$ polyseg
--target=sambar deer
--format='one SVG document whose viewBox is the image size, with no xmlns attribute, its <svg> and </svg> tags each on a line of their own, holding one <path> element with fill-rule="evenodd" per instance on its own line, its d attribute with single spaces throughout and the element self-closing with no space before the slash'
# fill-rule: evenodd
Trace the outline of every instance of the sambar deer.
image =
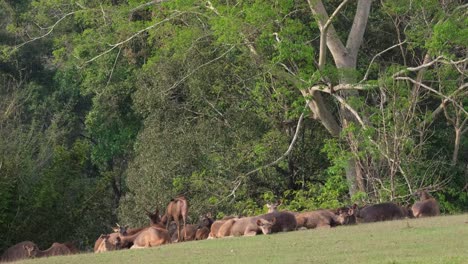
<svg viewBox="0 0 468 264">
<path fill-rule="evenodd" d="M 218 232 L 222 225 L 227 221 L 236 217 L 232 216 L 227 216 L 223 218 L 224 219 L 214 221 L 211 226 L 210 231 L 208 238 L 209 239 L 218 238 Z"/>
<path fill-rule="evenodd" d="M 144 248 L 153 247 L 165 244 L 170 243 L 170 238 L 167 230 L 156 226 L 151 226 L 138 233 L 131 235 L 125 235 L 126 232 L 122 232 L 119 234 L 118 241 L 122 244 L 132 244 L 131 249 Z"/>
<path fill-rule="evenodd" d="M 267 203 L 266 206 L 268 209 L 268 213 L 278 212 L 277 208 L 283 203 L 281 202 L 283 201 L 279 200 L 273 203 Z"/>
<path fill-rule="evenodd" d="M 411 217 L 407 208 L 403 207 L 391 202 L 382 203 L 366 206 L 362 208 L 358 208 L 358 206 L 354 204 L 353 208 L 355 211 L 356 218 L 358 223 L 366 223 L 373 222 L 394 220 L 403 219 L 407 217 Z"/>
<path fill-rule="evenodd" d="M 231 236 L 231 231 L 232 227 L 236 221 L 240 220 L 242 218 L 230 218 L 222 222 L 222 224 L 217 231 L 215 235 L 215 237 L 220 238 Z"/>
<path fill-rule="evenodd" d="M 26 245 L 23 247 L 27 250 L 29 258 L 34 258 L 47 257 L 63 255 L 70 255 L 71 253 L 69 249 L 66 245 L 59 243 L 53 243 L 50 248 L 47 249 L 43 251 L 39 249 L 37 245 Z"/>
<path fill-rule="evenodd" d="M 229 231 L 230 236 L 254 236 L 258 234 L 258 233 L 262 233 L 266 235 L 272 233 L 272 227 L 276 222 L 276 218 L 273 217 L 270 221 L 261 217 L 245 217 L 238 219 L 231 219 L 226 222 L 223 226 L 232 222 L 230 229 L 230 233 Z M 223 227 L 219 230 L 221 231 Z"/>
<path fill-rule="evenodd" d="M 269 221 L 273 221 L 274 219 L 274 224 L 271 231 L 274 233 L 281 232 L 285 232 L 292 231 L 296 230 L 297 223 L 295 215 L 291 212 L 287 211 L 277 211 L 275 212 L 269 213 L 258 216 L 259 217 L 265 219 Z"/>
<path fill-rule="evenodd" d="M 207 214 L 203 215 L 200 219 L 197 231 L 196 230 L 195 240 L 203 240 L 208 238 L 210 231 L 212 225 L 214 221 L 211 216 L 211 212 Z"/>
<path fill-rule="evenodd" d="M 328 228 L 333 227 L 344 224 L 346 220 L 346 216 L 344 212 L 341 212 L 337 215 L 329 210 L 315 210 L 317 211 L 302 212 L 295 215 L 297 223 L 297 229 L 306 228 L 306 229 L 323 228 Z"/>
<path fill-rule="evenodd" d="M 37 245 L 33 242 L 29 241 L 25 241 L 18 243 L 10 247 L 2 254 L 0 258 L 0 262 L 10 262 L 19 260 L 29 258 L 29 256 L 28 252 L 25 248 L 25 246 L 35 246 Z"/>
<path fill-rule="evenodd" d="M 208 214 L 200 217 L 200 220 L 198 224 L 191 224 L 187 225 L 182 229 L 181 233 L 183 233 L 182 241 L 202 240 L 207 238 L 209 234 L 209 228 L 210 228 L 213 221 Z M 174 241 L 174 237 L 171 237 L 173 241 Z M 197 236 L 198 233 L 198 238 Z"/>
<path fill-rule="evenodd" d="M 166 225 L 166 229 L 168 229 L 171 222 L 173 219 L 176 223 L 177 227 L 177 240 L 180 241 L 181 237 L 180 232 L 181 234 L 180 221 L 181 220 L 183 220 L 183 227 L 185 228 L 186 224 L 186 220 L 188 212 L 188 203 L 185 197 L 183 196 L 178 196 L 170 201 L 167 207 L 166 213 L 163 217 L 162 222 L 167 224 Z M 184 236 L 186 235 L 184 232 Z"/>
<path fill-rule="evenodd" d="M 101 253 L 103 252 L 115 250 L 119 248 L 121 246 L 116 243 L 119 241 L 118 235 L 115 243 L 111 243 L 109 240 L 110 236 L 110 234 L 101 234 L 99 238 L 100 242 L 95 244 L 94 252 L 97 253 Z"/>
<path fill-rule="evenodd" d="M 438 202 L 426 191 L 424 190 L 420 190 L 422 191 L 417 191 L 415 194 L 420 200 L 414 203 L 412 207 L 412 212 L 415 218 L 426 217 L 435 216 L 440 215 L 440 210 Z"/>
</svg>

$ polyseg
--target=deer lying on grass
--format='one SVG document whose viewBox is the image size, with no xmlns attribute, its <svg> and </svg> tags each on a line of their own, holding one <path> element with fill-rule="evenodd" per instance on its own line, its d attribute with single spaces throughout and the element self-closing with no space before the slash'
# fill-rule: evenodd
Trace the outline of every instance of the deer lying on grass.
<svg viewBox="0 0 468 264">
<path fill-rule="evenodd" d="M 119 240 L 118 235 L 115 243 L 111 243 L 109 240 L 110 236 L 109 234 L 101 234 L 101 235 L 98 240 L 100 240 L 100 243 L 96 243 L 95 246 L 94 251 L 95 253 L 99 253 L 115 250 L 121 247 L 120 246 L 117 242 Z"/>
<path fill-rule="evenodd" d="M 196 230 L 195 240 L 203 240 L 208 238 L 210 231 L 212 225 L 214 221 L 213 220 L 210 213 L 201 217 L 197 231 Z"/>
<path fill-rule="evenodd" d="M 66 245 L 59 243 L 53 243 L 51 247 L 46 250 L 43 251 L 38 248 L 37 245 L 24 245 L 24 247 L 28 253 L 28 257 L 32 258 L 48 257 L 52 256 L 67 255 L 71 254 L 71 253 L 69 249 Z"/>
<path fill-rule="evenodd" d="M 115 233 L 108 234 L 106 239 L 108 244 L 107 246 L 102 245 L 104 246 L 100 249 L 102 250 L 102 248 L 108 248 L 108 249 L 103 251 L 123 249 L 127 249 L 131 247 L 132 246 L 131 242 L 130 244 L 122 244 L 120 240 L 117 239 L 120 235 L 118 234 L 122 232 L 126 235 L 133 235 L 140 232 L 148 227 L 142 228 L 128 228 L 128 226 L 123 226 L 125 227 L 120 226 L 117 222 L 116 227 L 112 228 L 114 232 Z M 96 241 L 94 247 L 94 252 L 97 253 L 98 249 L 101 245 L 103 241 L 104 235 L 101 235 Z"/>
<path fill-rule="evenodd" d="M 415 193 L 416 196 L 419 197 L 420 201 L 415 202 L 413 206 L 412 207 L 412 212 L 415 218 L 424 217 L 435 216 L 440 215 L 440 211 L 438 202 L 426 191 L 422 190 Z"/>
<path fill-rule="evenodd" d="M 18 243 L 10 247 L 4 252 L 0 258 L 0 262 L 6 262 L 15 261 L 23 259 L 29 258 L 29 256 L 28 252 L 25 248 L 25 246 L 35 246 L 37 245 L 33 242 L 29 241 L 25 241 Z"/>
<path fill-rule="evenodd" d="M 257 216 L 259 217 L 266 220 L 270 221 L 274 220 L 274 224 L 271 231 L 274 233 L 281 232 L 286 232 L 296 230 L 297 225 L 297 221 L 295 215 L 292 213 L 287 211 L 283 211 L 277 212 L 279 211 L 275 212 L 269 213 L 263 215 Z"/>
<path fill-rule="evenodd" d="M 125 235 L 125 231 L 119 233 L 118 241 L 122 244 L 132 244 L 131 249 L 144 248 L 157 246 L 165 244 L 170 242 L 170 238 L 167 230 L 156 226 L 151 226 L 138 233 L 131 235 Z"/>
<path fill-rule="evenodd" d="M 182 237 L 180 240 L 177 237 L 177 232 L 173 232 L 175 233 L 171 236 L 171 240 L 174 241 L 182 242 L 185 241 L 190 241 L 195 240 L 196 233 L 198 228 L 198 225 L 193 224 L 189 224 L 184 227 L 183 227 L 181 231 Z"/>
<path fill-rule="evenodd" d="M 210 231 L 209 228 L 210 228 L 213 221 L 208 214 L 200 217 L 200 222 L 197 224 L 191 224 L 187 225 L 182 229 L 181 233 L 184 234 L 181 241 L 186 241 L 199 240 L 206 239 L 208 236 Z M 178 239 L 177 238 L 174 233 L 171 237 L 172 241 L 176 241 Z M 198 238 L 197 236 L 198 233 Z"/>
<path fill-rule="evenodd" d="M 341 211 L 339 215 L 337 215 L 329 210 L 319 210 L 315 211 L 297 213 L 295 216 L 297 223 L 297 229 L 304 228 L 311 229 L 324 227 L 327 228 L 333 227 L 344 224 L 346 220 L 347 213 Z"/>
<path fill-rule="evenodd" d="M 222 221 L 222 224 L 218 229 L 215 235 L 215 237 L 219 238 L 231 236 L 231 231 L 232 227 L 236 221 L 240 220 L 242 218 L 229 218 L 229 219 Z"/>
<path fill-rule="evenodd" d="M 254 236 L 258 233 L 262 233 L 266 235 L 272 233 L 272 228 L 276 221 L 276 218 L 274 218 L 270 221 L 260 217 L 247 217 L 243 218 L 236 218 L 228 220 L 225 222 L 218 232 L 218 235 L 221 237 L 227 236 L 228 232 L 230 236 Z M 220 234 L 221 231 L 224 234 Z"/>
<path fill-rule="evenodd" d="M 411 214 L 407 208 L 403 207 L 391 202 L 386 202 L 388 203 L 384 203 L 372 205 L 361 208 L 358 208 L 356 204 L 352 207 L 354 208 L 358 224 L 359 223 L 365 223 L 383 221 L 402 219 L 406 217 L 411 217 Z"/>
<path fill-rule="evenodd" d="M 227 217 L 222 218 L 224 219 L 214 221 L 211 226 L 210 231 L 208 238 L 209 239 L 217 238 L 218 236 L 218 232 L 221 226 L 227 221 L 234 218 L 233 216 L 229 216 Z"/>
<path fill-rule="evenodd" d="M 341 225 L 352 225 L 357 223 L 356 217 L 355 210 L 353 207 L 349 207 L 345 206 L 346 207 L 341 207 L 337 209 L 334 209 L 328 210 L 338 216 L 344 216 L 345 219 L 343 224 Z"/>
<path fill-rule="evenodd" d="M 183 226 L 185 229 L 186 224 L 186 220 L 188 212 L 188 203 L 185 197 L 184 196 L 180 196 L 175 198 L 170 201 L 167 207 L 166 213 L 163 217 L 161 222 L 166 223 L 166 229 L 169 229 L 169 225 L 173 219 L 176 222 L 177 226 L 177 240 L 180 241 L 181 237 L 180 221 L 182 218 L 183 222 Z M 184 231 L 184 233 L 184 238 L 186 235 Z"/>
</svg>

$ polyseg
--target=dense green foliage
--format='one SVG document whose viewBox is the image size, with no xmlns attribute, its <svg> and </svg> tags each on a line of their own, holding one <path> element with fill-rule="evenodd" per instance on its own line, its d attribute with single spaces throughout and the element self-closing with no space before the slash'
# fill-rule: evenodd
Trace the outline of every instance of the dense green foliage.
<svg viewBox="0 0 468 264">
<path fill-rule="evenodd" d="M 423 186 L 435 191 L 445 213 L 468 210 L 468 101 L 466 80 L 468 21 L 464 1 L 406 0 L 374 1 L 355 70 L 346 72 L 367 85 L 347 102 L 365 120 L 365 127 L 355 122 L 342 131 L 342 137 L 332 137 L 305 105 L 307 98 L 300 91 L 326 78 L 336 85 L 342 73 L 329 57 L 325 68 L 319 71 L 317 66 L 320 31 L 306 1 L 280 0 L 225 1 L 171 0 L 158 3 L 142 0 L 67 1 L 63 0 L 0 0 L 0 227 L 3 231 L 0 250 L 21 240 L 32 240 L 44 247 L 55 241 L 78 240 L 81 247 L 89 247 L 100 233 L 107 233 L 115 221 L 137 226 L 146 223 L 145 209 L 164 208 L 171 197 L 182 193 L 189 198 L 191 221 L 209 211 L 218 215 L 260 213 L 265 203 L 282 197 L 285 209 L 298 210 L 337 207 L 354 201 L 369 202 L 392 200 L 412 202 L 411 192 Z M 365 179 L 357 194 L 350 198 L 345 173 L 350 157 L 357 159 Z M 351 1 L 332 22 L 340 38 L 345 39 L 356 10 L 356 1 Z M 331 95 L 324 98 L 333 108 L 333 115 L 339 116 L 340 103 Z M 295 136 L 296 141 L 290 154 L 272 166 L 262 167 L 283 156 Z M 324 1 L 330 14 L 342 1 Z M 360 146 L 353 146 L 344 138 L 351 135 Z M 433 64 L 420 70 L 411 69 L 429 62 Z M 383 53 L 378 53 L 400 42 L 406 42 Z M 301 114 L 306 118 L 296 132 Z"/>
</svg>

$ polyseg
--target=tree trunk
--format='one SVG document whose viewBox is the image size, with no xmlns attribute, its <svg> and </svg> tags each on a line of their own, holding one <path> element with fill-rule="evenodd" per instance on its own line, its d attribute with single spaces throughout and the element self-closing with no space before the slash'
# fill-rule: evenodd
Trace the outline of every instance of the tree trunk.
<svg viewBox="0 0 468 264">
<path fill-rule="evenodd" d="M 326 46 L 321 45 L 320 50 L 319 70 L 323 69 L 325 65 L 326 47 L 330 50 L 332 56 L 336 67 L 341 71 L 340 84 L 350 84 L 357 83 L 353 73 L 355 72 L 358 52 L 363 39 L 370 11 L 372 0 L 358 0 L 356 11 L 351 29 L 349 33 L 346 45 L 342 43 L 332 24 L 334 18 L 348 1 L 344 1 L 337 8 L 330 17 L 321 0 L 307 0 L 308 4 L 318 23 L 321 31 L 321 43 L 326 42 Z M 309 106 L 313 112 L 315 118 L 320 119 L 322 123 L 333 136 L 338 136 L 342 130 L 347 128 L 351 122 L 356 122 L 355 116 L 346 108 L 342 105 L 340 108 L 340 123 L 336 121 L 334 116 L 330 115 L 330 106 L 323 103 L 321 95 L 315 95 L 320 93 L 316 91 L 311 93 L 303 93 L 304 96 L 309 95 L 313 95 L 311 102 Z M 357 191 L 365 191 L 365 189 L 362 170 L 353 156 L 348 162 L 347 168 L 345 168 L 347 180 L 349 184 L 349 193 L 352 197 Z M 341 91 L 340 95 L 345 99 L 358 95 L 358 91 L 353 90 Z M 349 146 L 358 146 L 353 137 L 349 136 L 347 138 Z"/>
</svg>

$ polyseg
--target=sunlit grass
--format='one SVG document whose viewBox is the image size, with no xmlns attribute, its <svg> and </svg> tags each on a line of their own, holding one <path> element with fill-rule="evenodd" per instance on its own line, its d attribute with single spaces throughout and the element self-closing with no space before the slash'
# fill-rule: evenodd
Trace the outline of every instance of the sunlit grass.
<svg viewBox="0 0 468 264">
<path fill-rule="evenodd" d="M 269 263 L 416 263 L 468 263 L 468 214 L 463 215 L 445 216 L 422 219 L 415 219 L 338 227 L 337 228 L 300 231 L 265 236 L 230 238 L 190 242 L 167 245 L 155 248 L 135 250 L 126 250 L 97 254 L 93 253 L 24 261 L 20 263 L 84 263 L 88 264 L 97 263 Z"/>
</svg>

